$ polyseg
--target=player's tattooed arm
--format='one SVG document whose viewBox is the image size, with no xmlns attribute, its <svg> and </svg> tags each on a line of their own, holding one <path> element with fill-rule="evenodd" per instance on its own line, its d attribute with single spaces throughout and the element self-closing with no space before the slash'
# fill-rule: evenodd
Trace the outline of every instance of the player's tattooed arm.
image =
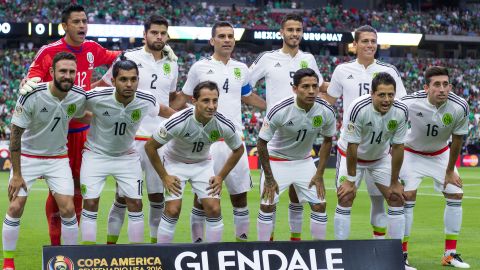
<svg viewBox="0 0 480 270">
<path fill-rule="evenodd" d="M 444 184 L 444 188 L 447 188 L 446 187 L 449 183 L 457 186 L 461 188 L 463 184 L 458 174 L 454 171 L 455 167 L 455 164 L 457 159 L 460 154 L 463 142 L 463 136 L 461 135 L 456 135 L 452 134 L 452 143 L 450 147 L 450 151 L 449 160 L 446 171 Z"/>
<path fill-rule="evenodd" d="M 275 197 L 275 193 L 279 194 L 279 188 L 277 183 L 273 176 L 270 165 L 268 152 L 267 145 L 268 142 L 258 137 L 257 145 L 257 149 L 259 157 L 265 177 L 263 192 L 261 198 L 267 200 L 272 204 Z"/>
<path fill-rule="evenodd" d="M 23 132 L 24 134 L 25 129 L 12 124 L 11 129 L 11 133 L 9 149 L 11 154 L 12 167 L 13 171 L 12 178 L 9 184 L 8 191 L 9 200 L 11 201 L 15 199 L 18 194 L 21 188 L 27 189 L 26 185 L 21 173 L 21 157 L 20 159 L 21 151 L 21 139 Z"/>
</svg>

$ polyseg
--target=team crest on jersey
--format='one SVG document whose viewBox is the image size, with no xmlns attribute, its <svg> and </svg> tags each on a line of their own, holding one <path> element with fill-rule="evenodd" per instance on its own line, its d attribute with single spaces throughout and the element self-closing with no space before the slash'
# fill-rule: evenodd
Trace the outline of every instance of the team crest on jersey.
<svg viewBox="0 0 480 270">
<path fill-rule="evenodd" d="M 22 112 L 24 111 L 22 106 L 21 105 L 17 105 L 15 108 L 15 115 L 19 116 L 24 113 Z"/>
<path fill-rule="evenodd" d="M 323 119 L 321 115 L 317 115 L 319 116 L 315 116 L 313 119 L 312 124 L 314 128 L 317 128 L 321 126 L 323 122 Z"/>
<path fill-rule="evenodd" d="M 238 80 L 241 79 L 241 69 L 239 68 L 234 68 L 233 70 L 235 78 L 236 79 Z"/>
<path fill-rule="evenodd" d="M 131 120 L 134 122 L 138 122 L 140 120 L 141 116 L 141 110 L 139 109 L 134 110 L 131 114 Z"/>
<path fill-rule="evenodd" d="M 217 130 L 212 130 L 210 133 L 209 138 L 211 142 L 213 142 L 217 141 L 220 137 L 220 132 Z"/>
<path fill-rule="evenodd" d="M 263 123 L 261 130 L 268 130 L 269 129 L 269 125 L 268 121 L 265 120 Z"/>
<path fill-rule="evenodd" d="M 88 52 L 87 55 L 87 61 L 91 64 L 95 63 L 94 62 L 94 55 L 90 52 Z"/>
<path fill-rule="evenodd" d="M 308 68 L 308 62 L 304 60 L 303 59 L 300 63 L 300 68 Z"/>
<path fill-rule="evenodd" d="M 354 124 L 350 122 L 349 124 L 348 122 L 347 128 L 347 132 L 349 133 L 353 133 L 355 129 L 355 128 Z"/>
<path fill-rule="evenodd" d="M 163 65 L 163 69 L 164 75 L 169 75 L 171 72 L 171 67 L 170 63 L 164 63 Z"/>
<path fill-rule="evenodd" d="M 166 138 L 167 136 L 167 129 L 165 127 L 161 127 L 159 131 L 159 136 L 162 138 Z"/>
<path fill-rule="evenodd" d="M 57 255 L 59 256 L 52 257 L 48 262 L 48 270 L 74 270 L 74 264 L 72 260 L 68 257 L 61 255 Z"/>
<path fill-rule="evenodd" d="M 443 115 L 442 120 L 442 121 L 445 126 L 449 126 L 453 121 L 453 117 L 452 114 L 448 113 L 447 113 Z"/>
<path fill-rule="evenodd" d="M 398 126 L 398 124 L 397 120 L 390 120 L 387 125 L 387 129 L 390 131 L 394 131 Z"/>
<path fill-rule="evenodd" d="M 77 109 L 76 104 L 70 104 L 67 108 L 67 113 L 68 117 L 72 117 L 75 113 Z"/>
</svg>

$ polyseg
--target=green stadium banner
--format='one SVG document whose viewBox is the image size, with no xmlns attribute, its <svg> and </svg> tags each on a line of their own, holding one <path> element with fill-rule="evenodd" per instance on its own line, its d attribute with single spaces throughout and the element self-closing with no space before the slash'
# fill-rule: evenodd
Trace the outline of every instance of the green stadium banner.
<svg viewBox="0 0 480 270">
<path fill-rule="evenodd" d="M 150 244 L 128 245 L 53 246 L 44 246 L 42 270 L 178 270 L 182 269 L 207 270 L 231 270 L 235 269 L 252 270 L 285 270 L 290 269 L 321 270 L 371 270 L 375 269 L 404 270 L 404 264 L 400 240 L 347 240 L 343 241 L 311 241 L 289 242 L 247 242 L 187 244 L 170 244 L 156 245 Z"/>
</svg>

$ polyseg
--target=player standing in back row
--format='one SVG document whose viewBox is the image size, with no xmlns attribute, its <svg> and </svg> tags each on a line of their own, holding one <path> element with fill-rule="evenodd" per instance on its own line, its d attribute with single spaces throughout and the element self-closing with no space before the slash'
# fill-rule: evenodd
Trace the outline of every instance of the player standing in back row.
<svg viewBox="0 0 480 270">
<path fill-rule="evenodd" d="M 394 66 L 375 59 L 375 54 L 377 50 L 377 32 L 373 27 L 366 25 L 355 30 L 353 46 L 356 48 L 356 59 L 349 62 L 338 65 L 333 72 L 325 98 L 333 106 L 338 98 L 343 97 L 343 119 L 342 124 L 348 124 L 348 116 L 346 112 L 353 100 L 365 94 L 370 94 L 372 79 L 380 72 L 386 72 L 394 78 L 396 83 L 396 98 L 400 98 L 406 95 L 406 91 L 402 82 L 400 74 Z M 382 194 L 374 184 L 373 186 L 373 181 L 367 181 L 367 188 L 371 201 L 371 206 L 370 219 L 373 230 L 373 234 L 374 238 L 383 239 L 386 232 L 387 218 L 385 214 L 384 201 Z M 366 178 L 371 177 L 367 171 Z"/>
<path fill-rule="evenodd" d="M 405 193 L 406 197 L 405 208 L 406 223 L 403 244 L 404 257 L 407 257 L 407 246 L 413 222 L 413 211 L 416 199 L 417 191 L 423 177 L 433 177 L 435 190 L 443 193 L 446 200 L 444 215 L 445 233 L 445 252 L 441 264 L 461 268 L 470 268 L 469 264 L 463 262 L 456 250 L 457 239 L 460 232 L 462 220 L 462 202 L 463 194 L 462 183 L 455 165 L 463 144 L 463 136 L 468 133 L 468 118 L 469 110 L 468 103 L 462 98 L 451 92 L 452 86 L 449 80 L 448 70 L 443 67 L 434 66 L 429 68 L 425 71 L 425 82 L 424 89 L 402 98 L 403 102 L 408 106 L 410 127 L 405 144 L 405 155 L 400 177 L 405 183 Z M 448 142 L 451 136 L 452 142 L 449 149 Z"/>
<path fill-rule="evenodd" d="M 187 79 L 180 95 L 184 101 L 190 98 L 193 94 L 193 90 L 200 82 L 209 80 L 215 82 L 221 89 L 218 104 L 218 111 L 234 122 L 235 128 L 242 138 L 241 132 L 243 127 L 241 116 L 241 102 L 257 107 L 261 110 L 265 109 L 265 101 L 252 92 L 248 68 L 245 64 L 231 58 L 235 45 L 234 28 L 229 22 L 216 22 L 212 28 L 212 36 L 210 43 L 214 50 L 213 55 L 198 61 L 190 68 Z M 247 193 L 252 186 L 246 150 L 237 164 L 225 179 L 225 184 L 230 195 L 230 199 L 233 207 L 236 241 L 244 241 L 248 240 L 249 226 L 249 211 L 247 205 Z M 204 234 L 205 214 L 200 203 L 195 197 L 191 215 L 191 225 L 192 241 L 201 242 Z M 212 157 L 214 162 L 214 171 L 218 175 L 231 151 L 225 141 L 218 141 L 213 144 L 211 148 Z M 176 109 L 182 105 L 173 105 Z"/>
<path fill-rule="evenodd" d="M 326 92 L 328 83 L 324 82 L 315 59 L 312 54 L 301 51 L 299 47 L 303 34 L 303 18 L 297 14 L 287 14 L 282 20 L 280 33 L 283 38 L 283 45 L 281 49 L 277 50 L 264 52 L 258 56 L 250 68 L 251 74 L 250 84 L 254 87 L 261 78 L 265 78 L 266 90 L 266 96 L 267 110 L 270 110 L 272 106 L 281 100 L 292 95 L 293 77 L 297 70 L 303 68 L 312 68 L 318 76 L 318 83 L 320 87 L 320 92 Z M 291 233 L 291 240 L 300 240 L 303 220 L 303 206 L 299 201 L 294 188 L 290 185 L 289 192 L 290 202 L 288 216 Z M 273 222 L 275 225 L 275 210 L 273 216 Z"/>
</svg>

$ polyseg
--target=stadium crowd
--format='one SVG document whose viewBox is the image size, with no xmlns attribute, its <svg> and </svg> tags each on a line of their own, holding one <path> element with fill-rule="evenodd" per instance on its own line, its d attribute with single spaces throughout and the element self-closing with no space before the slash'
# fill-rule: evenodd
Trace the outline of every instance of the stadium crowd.
<svg viewBox="0 0 480 270">
<path fill-rule="evenodd" d="M 141 24 L 152 11 L 171 19 L 170 25 L 212 26 L 215 21 L 221 19 L 229 21 L 236 27 L 241 27 L 259 29 L 278 29 L 286 8 L 301 7 L 301 1 L 270 1 L 262 8 L 253 8 L 249 6 L 216 6 L 205 1 L 146 0 L 138 1 L 102 1 L 91 4 L 95 1 L 85 0 L 75 1 L 86 6 L 89 23 Z M 361 25 L 368 24 L 383 32 L 400 32 L 421 33 L 439 35 L 461 35 L 478 36 L 480 32 L 480 7 L 470 8 L 468 10 L 443 8 L 425 11 L 417 11 L 408 6 L 390 5 L 374 10 L 352 8 L 348 9 L 340 5 L 327 5 L 313 10 L 303 11 L 305 31 L 351 31 L 351 25 Z M 0 20 L 11 22 L 60 22 L 59 12 L 66 2 L 59 1 L 12 1 L 2 0 L 0 7 Z"/>
<path fill-rule="evenodd" d="M 408 93 L 422 89 L 423 81 L 423 71 L 429 66 L 438 65 L 448 67 L 450 71 L 455 93 L 466 99 L 470 105 L 470 131 L 465 144 L 464 152 L 478 152 L 480 133 L 478 124 L 480 117 L 479 88 L 476 84 L 480 79 L 480 60 L 466 59 L 409 58 L 387 58 L 382 60 L 398 67 Z M 9 49 L 0 51 L 0 89 L 1 93 L 0 102 L 0 139 L 8 138 L 10 120 L 13 112 L 18 95 L 17 90 L 19 85 L 35 55 L 36 50 L 16 50 Z M 263 114 L 244 105 L 242 118 L 245 126 L 244 134 L 248 146 L 256 146 L 256 139 L 263 121 Z M 177 50 L 180 74 L 177 89 L 181 89 L 186 80 L 187 73 L 191 65 L 203 56 L 208 56 L 209 52 L 192 52 Z M 332 56 L 317 56 L 316 59 L 320 70 L 325 80 L 329 81 L 335 67 L 339 64 L 354 59 L 349 56 L 342 57 Z M 249 65 L 255 60 L 256 54 L 246 51 L 238 51 L 234 54 L 234 58 Z M 256 92 L 265 99 L 265 84 L 261 81 L 257 86 Z M 106 69 L 97 68 L 97 74 L 94 78 L 99 79 Z M 341 125 L 343 111 L 338 111 L 338 125 Z"/>
</svg>

